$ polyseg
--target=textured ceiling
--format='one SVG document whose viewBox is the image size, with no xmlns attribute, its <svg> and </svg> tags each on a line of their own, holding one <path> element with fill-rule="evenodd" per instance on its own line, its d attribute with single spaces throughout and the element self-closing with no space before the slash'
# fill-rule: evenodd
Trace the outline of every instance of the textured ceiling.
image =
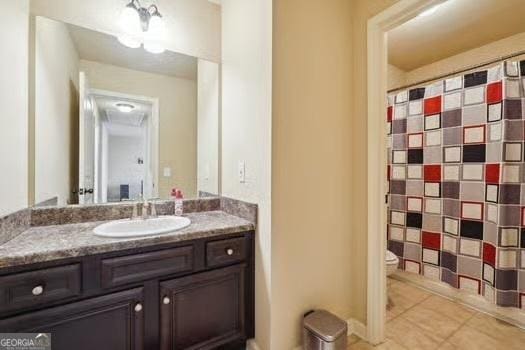
<svg viewBox="0 0 525 350">
<path fill-rule="evenodd" d="M 133 135 L 140 136 L 142 132 L 141 129 L 146 119 L 151 116 L 152 107 L 150 104 L 138 101 L 127 99 L 120 99 L 112 97 L 95 95 L 94 98 L 100 113 L 110 133 L 114 135 L 129 136 Z M 119 111 L 116 105 L 118 103 L 125 103 L 133 105 L 135 107 L 130 113 L 124 113 Z"/>
<path fill-rule="evenodd" d="M 159 54 L 152 54 L 146 51 L 142 48 L 132 49 L 124 46 L 113 36 L 69 24 L 68 27 L 80 57 L 82 59 L 104 63 L 112 65 L 141 71 L 179 77 L 189 79 L 196 80 L 197 76 L 197 59 L 193 57 L 169 51 Z"/>
<path fill-rule="evenodd" d="M 389 32 L 389 63 L 394 65 L 404 70 L 409 71 L 445 58 L 473 49 L 518 33 L 525 32 L 525 0 L 448 0 L 437 9 L 432 15 L 424 17 L 417 17 L 397 28 Z"/>
</svg>

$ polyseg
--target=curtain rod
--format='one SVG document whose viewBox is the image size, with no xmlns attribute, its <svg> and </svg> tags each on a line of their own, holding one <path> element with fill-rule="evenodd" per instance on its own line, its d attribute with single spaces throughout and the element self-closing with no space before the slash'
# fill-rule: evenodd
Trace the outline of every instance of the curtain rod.
<svg viewBox="0 0 525 350">
<path fill-rule="evenodd" d="M 518 52 L 504 56 L 479 64 L 471 66 L 448 73 L 444 74 L 428 79 L 423 80 L 410 84 L 388 90 L 387 93 L 390 93 L 401 90 L 427 83 L 437 80 L 443 79 L 450 76 L 462 73 L 476 69 L 484 67 L 489 65 L 507 60 L 518 56 L 525 55 L 525 50 L 523 50 Z"/>
</svg>

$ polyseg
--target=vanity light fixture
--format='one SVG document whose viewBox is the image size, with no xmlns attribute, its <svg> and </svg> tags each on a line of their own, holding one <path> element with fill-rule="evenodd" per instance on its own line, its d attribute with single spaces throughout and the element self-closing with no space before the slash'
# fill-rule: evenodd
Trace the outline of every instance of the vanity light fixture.
<svg viewBox="0 0 525 350">
<path fill-rule="evenodd" d="M 120 112 L 125 113 L 129 113 L 135 109 L 135 106 L 132 105 L 127 103 L 117 103 L 116 106 Z"/>
<path fill-rule="evenodd" d="M 138 48 L 143 45 L 145 50 L 151 53 L 158 54 L 165 51 L 164 46 L 160 43 L 164 36 L 164 22 L 157 6 L 153 4 L 148 7 L 143 7 L 138 0 L 131 0 L 125 7 L 120 16 L 120 26 L 123 33 L 118 36 L 119 43 L 131 48 Z"/>
</svg>

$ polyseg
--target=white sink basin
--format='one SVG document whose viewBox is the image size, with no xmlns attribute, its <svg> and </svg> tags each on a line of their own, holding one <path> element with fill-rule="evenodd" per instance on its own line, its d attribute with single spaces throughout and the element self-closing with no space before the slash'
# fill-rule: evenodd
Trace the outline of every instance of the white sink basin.
<svg viewBox="0 0 525 350">
<path fill-rule="evenodd" d="M 150 218 L 145 220 L 141 219 L 126 219 L 109 222 L 98 226 L 93 230 L 94 234 L 98 236 L 118 238 L 144 236 L 162 234 L 177 231 L 190 225 L 191 221 L 187 217 L 171 216 L 161 216 L 154 218 Z"/>
</svg>

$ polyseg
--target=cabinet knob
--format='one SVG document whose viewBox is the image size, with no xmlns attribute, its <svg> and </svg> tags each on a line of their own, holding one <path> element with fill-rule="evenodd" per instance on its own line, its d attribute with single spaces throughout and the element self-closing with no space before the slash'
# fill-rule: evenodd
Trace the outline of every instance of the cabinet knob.
<svg viewBox="0 0 525 350">
<path fill-rule="evenodd" d="M 166 305 L 170 303 L 170 298 L 166 296 L 163 298 L 163 304 L 164 304 Z"/>
<path fill-rule="evenodd" d="M 229 256 L 233 255 L 234 251 L 232 248 L 228 248 L 226 251 L 227 255 L 229 255 Z"/>
<path fill-rule="evenodd" d="M 143 311 L 142 310 L 143 308 L 141 303 L 137 303 L 135 306 L 134 310 L 137 312 Z"/>
<path fill-rule="evenodd" d="M 32 290 L 32 294 L 36 296 L 41 295 L 43 293 L 44 289 L 45 288 L 41 285 L 39 285 L 35 287 Z"/>
</svg>

